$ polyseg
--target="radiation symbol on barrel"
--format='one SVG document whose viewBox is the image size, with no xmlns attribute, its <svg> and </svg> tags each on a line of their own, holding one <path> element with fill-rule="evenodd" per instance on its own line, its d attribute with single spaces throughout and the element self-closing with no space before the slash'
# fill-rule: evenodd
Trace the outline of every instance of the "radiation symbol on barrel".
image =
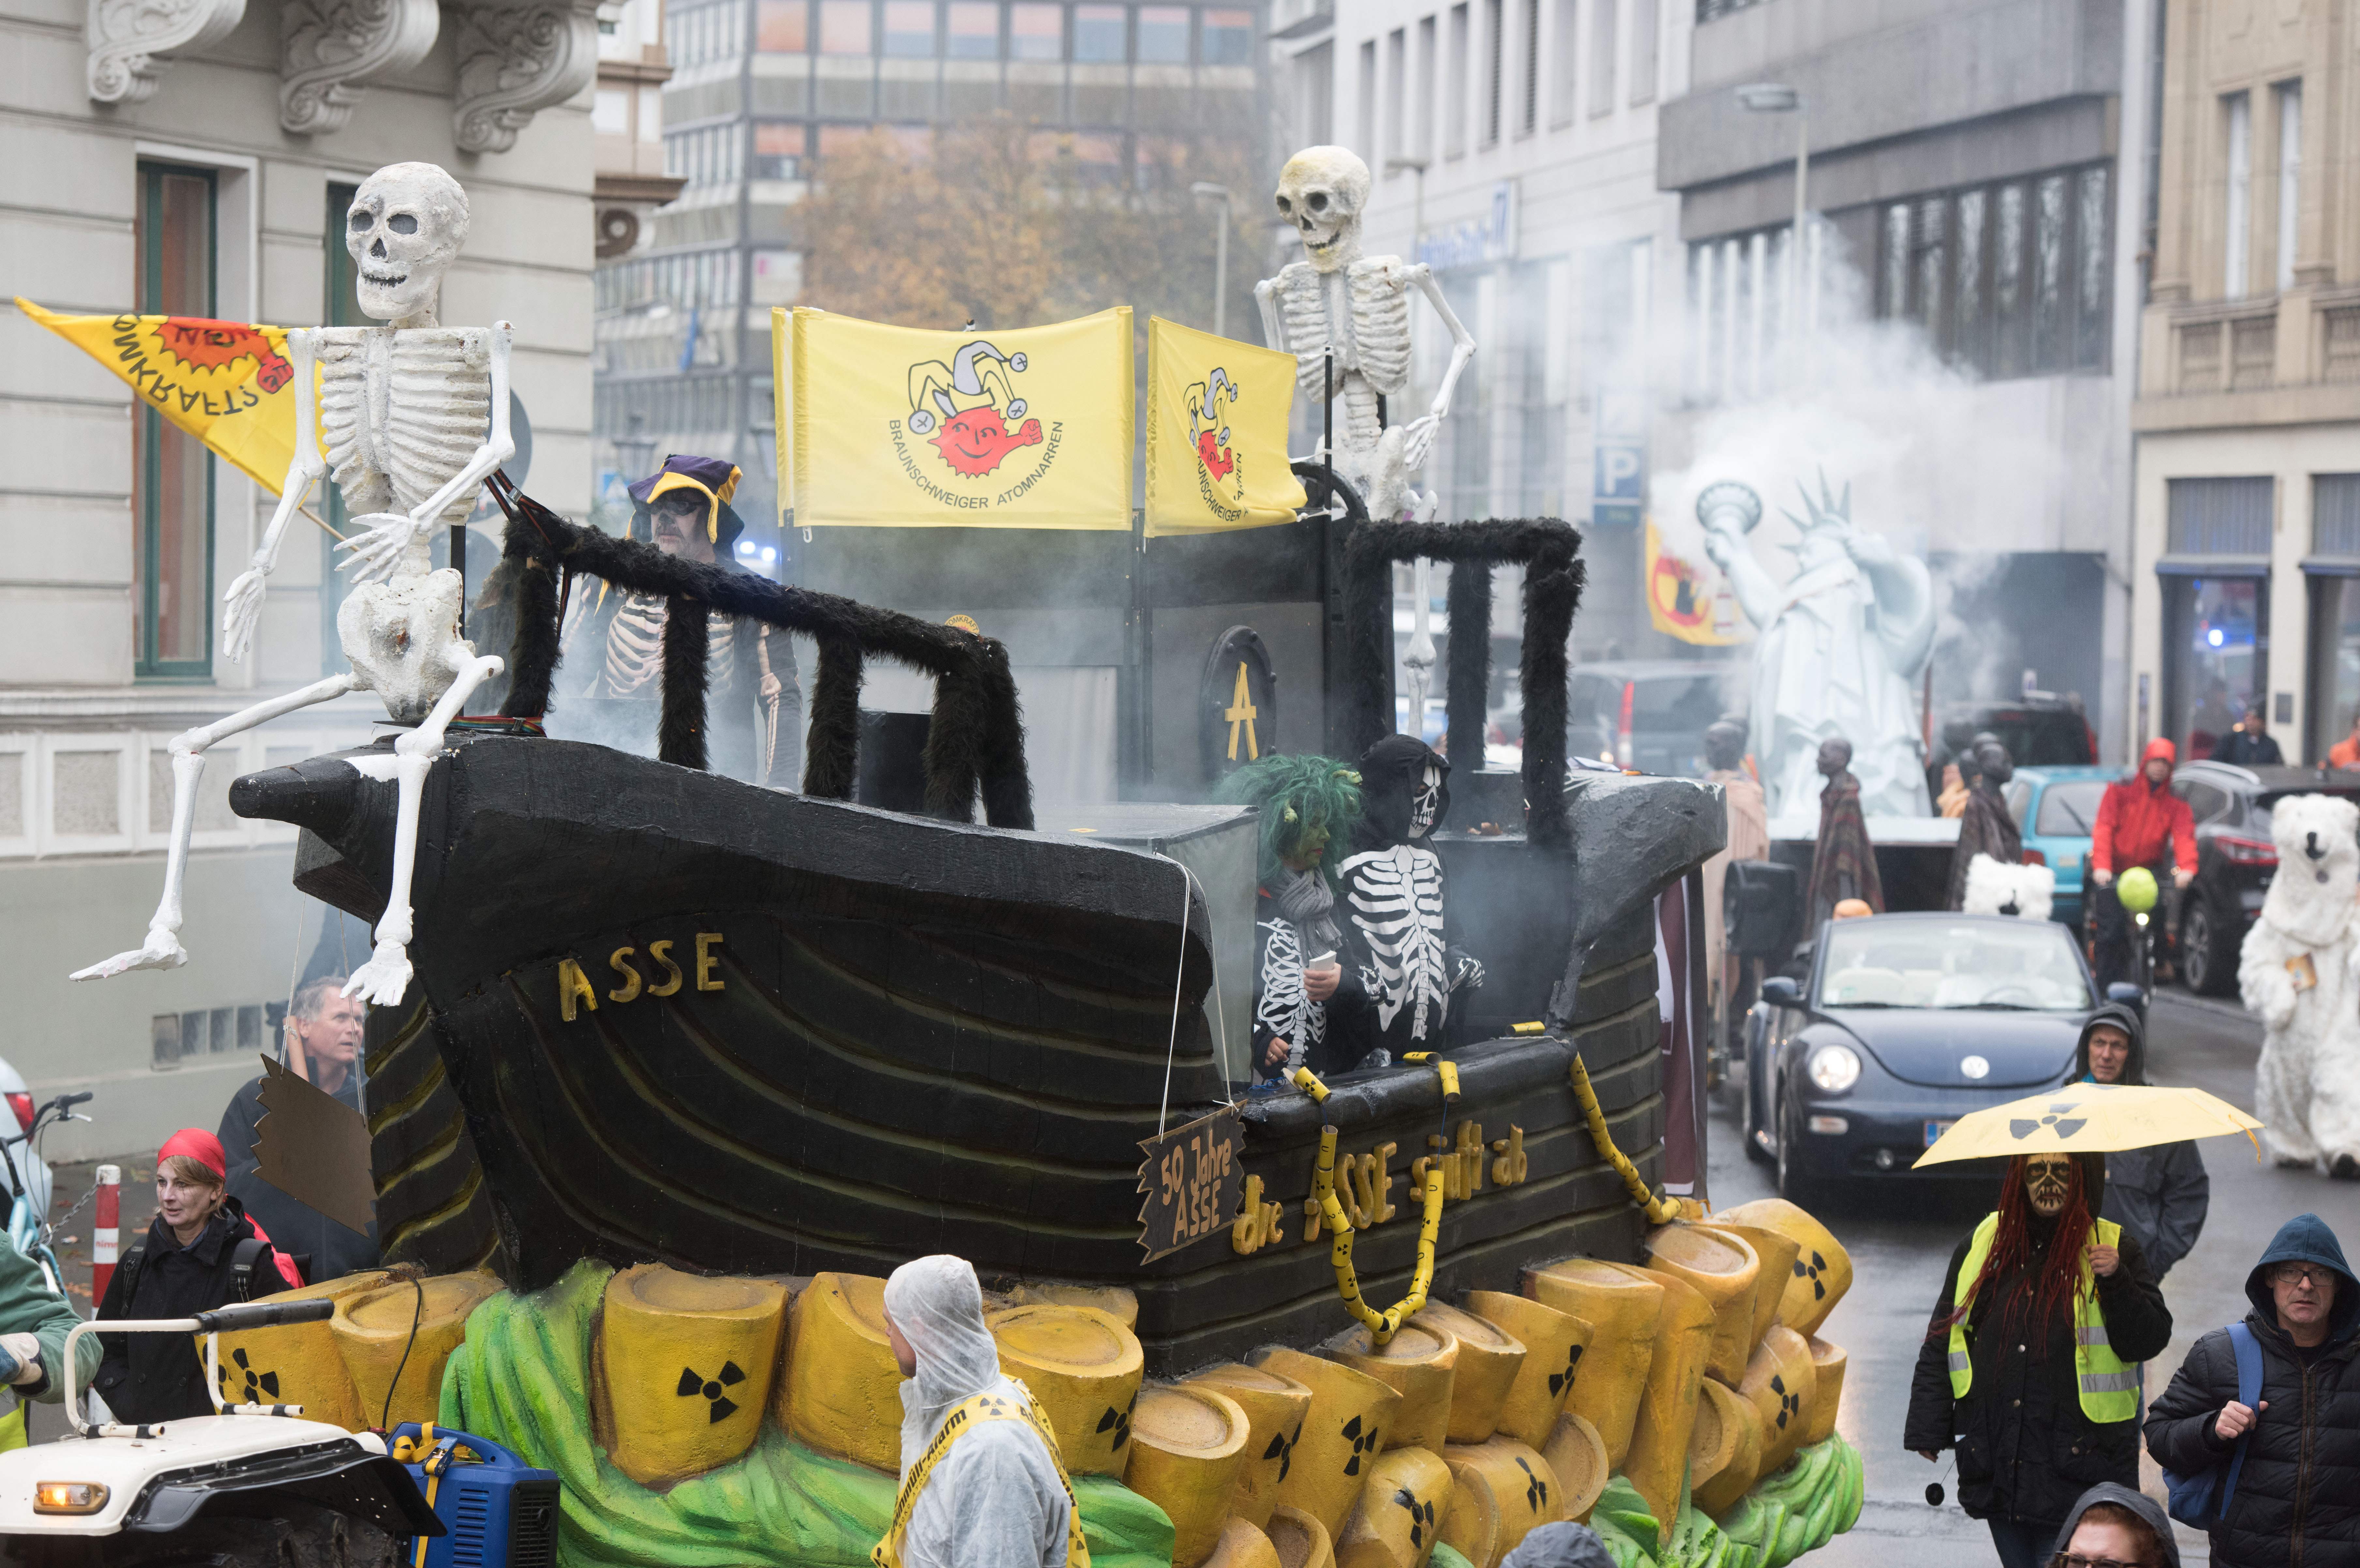
<svg viewBox="0 0 2360 1568">
<path fill-rule="evenodd" d="M 1130 1439 L 1131 1427 L 1132 1409 L 1136 1403 L 1135 1395 L 1131 1405 L 1120 1410 L 1109 1406 L 1099 1420 L 1096 1429 L 1101 1434 L 1112 1432 L 1110 1449 L 1119 1452 Z"/>
<path fill-rule="evenodd" d="M 1579 1342 L 1568 1345 L 1566 1367 L 1562 1372 L 1551 1373 L 1548 1379 L 1548 1391 L 1552 1400 L 1571 1385 L 1574 1379 L 1576 1367 L 1585 1347 Z"/>
<path fill-rule="evenodd" d="M 1277 748 L 1277 709 L 1274 671 L 1268 653 L 1256 631 L 1238 625 L 1224 631 L 1212 647 L 1202 677 L 1199 702 L 1200 750 L 1205 781 L 1211 784 Z"/>
<path fill-rule="evenodd" d="M 241 1346 L 232 1351 L 231 1365 L 220 1365 L 217 1369 L 224 1402 L 251 1404 L 277 1400 L 279 1394 L 279 1380 L 276 1371 L 259 1371 L 250 1362 L 246 1349 Z M 243 1374 L 243 1394 L 238 1391 L 236 1378 Z"/>
<path fill-rule="evenodd" d="M 1529 1509 L 1537 1516 L 1547 1507 L 1549 1489 L 1548 1483 L 1541 1478 L 1525 1459 L 1520 1456 L 1514 1462 L 1526 1474 L 1528 1481 L 1526 1496 Z"/>
<path fill-rule="evenodd" d="M 726 1396 L 726 1389 L 745 1380 L 746 1374 L 732 1361 L 727 1361 L 715 1378 L 708 1379 L 692 1368 L 683 1367 L 676 1388 L 676 1394 L 682 1398 L 702 1397 L 710 1401 L 708 1424 L 720 1422 L 738 1410 L 739 1406 Z"/>
<path fill-rule="evenodd" d="M 1435 1527 L 1435 1504 L 1430 1500 L 1422 1503 L 1408 1486 L 1398 1488 L 1393 1500 L 1406 1510 L 1410 1517 L 1410 1544 L 1415 1549 L 1422 1546 L 1426 1532 Z"/>
<path fill-rule="evenodd" d="M 1281 1464 L 1277 1480 L 1283 1484 L 1291 1469 L 1292 1454 L 1301 1437 L 1303 1423 L 1299 1419 L 1291 1436 L 1284 1432 L 1274 1432 L 1270 1443 L 1262 1456 L 1264 1460 L 1275 1459 Z"/>
<path fill-rule="evenodd" d="M 1372 1457 L 1378 1450 L 1380 1432 L 1372 1422 L 1364 1430 L 1361 1417 L 1354 1414 L 1341 1429 L 1340 1435 L 1351 1442 L 1351 1452 L 1343 1471 L 1347 1476 L 1360 1474 L 1363 1454 Z"/>
</svg>

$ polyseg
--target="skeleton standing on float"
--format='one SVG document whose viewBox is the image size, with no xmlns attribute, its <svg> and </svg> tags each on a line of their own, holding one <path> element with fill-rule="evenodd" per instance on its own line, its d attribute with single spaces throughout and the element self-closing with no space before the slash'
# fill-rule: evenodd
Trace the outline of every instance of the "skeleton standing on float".
<svg viewBox="0 0 2360 1568">
<path fill-rule="evenodd" d="M 439 166 L 411 161 L 380 169 L 360 186 L 349 209 L 345 244 L 356 265 L 358 303 L 385 326 L 290 331 L 286 341 L 295 382 L 297 447 L 276 511 L 250 566 L 229 588 L 224 623 L 228 657 L 242 660 L 249 646 L 283 532 L 318 479 L 331 471 L 360 530 L 342 544 L 358 583 L 338 612 L 339 642 L 353 669 L 173 737 L 174 809 L 165 887 L 143 946 L 75 973 L 76 980 L 183 964 L 181 889 L 204 754 L 213 745 L 284 714 L 357 691 L 376 691 L 395 725 L 409 726 L 388 752 L 370 751 L 346 759 L 369 778 L 395 779 L 399 791 L 393 884 L 370 960 L 353 975 L 344 992 L 379 1005 L 398 1004 L 410 985 L 410 889 L 423 786 L 451 723 L 480 683 L 503 667 L 458 637 L 464 582 L 456 570 L 429 571 L 432 529 L 464 522 L 484 481 L 515 452 L 508 424 L 511 326 L 443 327 L 438 320 L 441 284 L 468 234 L 469 207 L 460 184 Z"/>
</svg>

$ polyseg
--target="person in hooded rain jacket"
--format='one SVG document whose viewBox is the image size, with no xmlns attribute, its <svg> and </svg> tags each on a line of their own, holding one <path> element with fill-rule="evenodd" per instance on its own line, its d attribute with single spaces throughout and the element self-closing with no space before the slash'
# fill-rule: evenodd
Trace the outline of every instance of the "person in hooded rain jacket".
<svg viewBox="0 0 2360 1568">
<path fill-rule="evenodd" d="M 2227 1463 L 2240 1436 L 2248 1443 L 2226 1518 L 2209 1532 L 2214 1568 L 2348 1568 L 2360 1563 L 2360 1290 L 2333 1231 L 2314 1214 L 2304 1214 L 2283 1225 L 2247 1277 L 2245 1293 L 2254 1308 L 2243 1320 L 2261 1347 L 2260 1395 L 2251 1407 L 2239 1401 L 2234 1344 L 2225 1327 L 2200 1337 L 2147 1416 L 2145 1430 L 2148 1452 L 2163 1468 L 2190 1478 Z"/>
<path fill-rule="evenodd" d="M 901 1478 L 892 1522 L 873 1558 L 879 1568 L 1087 1568 L 1088 1557 L 1070 1486 L 1045 1421 L 1023 1384 L 1000 1373 L 996 1345 L 985 1326 L 979 1286 L 971 1265 L 956 1256 L 934 1255 L 903 1265 L 890 1277 L 882 1292 L 889 1338 L 902 1372 Z"/>
<path fill-rule="evenodd" d="M 2099 1562 L 2117 1563 L 2130 1568 L 2180 1568 L 2181 1560 L 2168 1514 L 2160 1505 L 2135 1489 L 2112 1483 L 2103 1483 L 2085 1491 L 2075 1504 L 2056 1541 L 2055 1551 L 2064 1568 L 2079 1568 Z"/>
<path fill-rule="evenodd" d="M 2100 990 L 2132 976 L 2132 925 L 2114 887 L 2117 875 L 2135 866 L 2148 866 L 2160 886 L 2184 891 L 2199 869 L 2192 816 L 2189 804 L 2172 790 L 2177 749 L 2169 740 L 2158 737 L 2146 746 L 2137 771 L 2110 782 L 2101 798 L 2089 858 L 2093 964 Z"/>
<path fill-rule="evenodd" d="M 2043 1568 L 2075 1499 L 2099 1481 L 2137 1486 L 2137 1365 L 2166 1349 L 2172 1323 L 2136 1237 L 2103 1217 L 2104 1157 L 2045 1154 L 2011 1159 L 1998 1206 L 1955 1251 L 1914 1376 L 1903 1444 L 1930 1461 L 1943 1449 L 1956 1448 L 1959 1499 L 1966 1513 L 1987 1523 L 2003 1568 Z"/>
<path fill-rule="evenodd" d="M 2209 1176 L 2194 1141 L 2184 1140 L 2136 1149 L 2114 1151 L 2105 1155 L 2105 1185 L 2100 1216 L 2116 1222 L 2138 1240 L 2158 1284 L 2196 1243 L 2209 1211 Z M 2146 1085 L 2144 1029 L 2136 1011 L 2124 1004 L 2105 1003 L 2085 1022 L 2077 1048 L 2076 1078 L 2082 1082 Z"/>
</svg>

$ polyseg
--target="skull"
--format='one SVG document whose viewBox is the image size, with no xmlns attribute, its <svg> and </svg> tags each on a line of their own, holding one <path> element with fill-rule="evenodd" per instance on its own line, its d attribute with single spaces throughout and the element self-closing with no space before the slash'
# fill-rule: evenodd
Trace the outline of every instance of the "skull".
<svg viewBox="0 0 2360 1568">
<path fill-rule="evenodd" d="M 348 211 L 345 245 L 357 267 L 357 299 L 366 315 L 401 326 L 434 326 L 442 279 L 466 240 L 470 218 L 467 199 L 457 180 L 437 165 L 407 161 L 380 169 L 361 184 Z"/>
<path fill-rule="evenodd" d="M 1274 200 L 1281 218 L 1299 229 L 1308 261 L 1319 272 L 1333 272 L 1360 258 L 1361 220 L 1371 189 L 1371 174 L 1364 161 L 1346 147 L 1325 146 L 1304 149 L 1289 159 L 1283 169 Z"/>
<path fill-rule="evenodd" d="M 2044 1216 L 2052 1216 L 2062 1211 L 2069 1198 L 2072 1173 L 2070 1158 L 2065 1154 L 2049 1153 L 2028 1156 L 2025 1174 L 2028 1198 L 2034 1212 Z"/>
</svg>

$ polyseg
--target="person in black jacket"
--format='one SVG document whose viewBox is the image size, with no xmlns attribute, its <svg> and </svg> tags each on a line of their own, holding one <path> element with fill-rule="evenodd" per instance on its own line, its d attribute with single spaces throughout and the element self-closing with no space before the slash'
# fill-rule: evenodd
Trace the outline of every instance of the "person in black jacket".
<svg viewBox="0 0 2360 1568">
<path fill-rule="evenodd" d="M 2190 1478 L 2227 1463 L 2238 1437 L 2249 1440 L 2226 1518 L 2209 1532 L 2215 1568 L 2348 1568 L 2360 1562 L 2360 1290 L 2332 1230 L 2314 1214 L 2305 1214 L 2285 1224 L 2247 1278 L 2245 1294 L 2255 1309 L 2243 1320 L 2258 1343 L 2263 1364 L 2259 1396 L 2251 1408 L 2239 1401 L 2234 1344 L 2225 1327 L 2198 1339 L 2163 1395 L 2149 1409 L 2145 1431 L 2148 1452 L 2163 1468 Z"/>
<path fill-rule="evenodd" d="M 2136 1236 L 2095 1217 L 2104 1196 L 2104 1156 L 2018 1156 L 2009 1163 L 1998 1207 L 1956 1251 L 1916 1367 L 1903 1444 L 1931 1461 L 1941 1449 L 1957 1449 L 1959 1500 L 1968 1515 L 1986 1521 L 2004 1568 L 2042 1568 L 2077 1498 L 2099 1481 L 2137 1487 L 2136 1367 L 2169 1345 L 2172 1322 Z M 2122 1372 L 2079 1352 L 2083 1338 L 2098 1340 Z M 1963 1340 L 1962 1365 L 1952 1365 L 1954 1326 Z M 1961 1280 L 1962 1265 L 1980 1254 L 1979 1269 Z M 2128 1406 L 2116 1420 L 2096 1417 L 2118 1405 Z M 1964 1394 L 1953 1393 L 1961 1372 L 1969 1382 Z"/>
<path fill-rule="evenodd" d="M 2102 1217 L 2118 1222 L 2137 1239 L 2158 1283 L 2195 1245 L 2209 1212 L 2209 1176 L 2194 1141 L 2184 1140 L 2107 1154 Z M 2096 1009 L 2085 1023 L 2077 1048 L 2076 1078 L 2103 1083 L 2147 1085 L 2143 1026 L 2136 1011 L 2124 1004 L 2108 1003 Z"/>
<path fill-rule="evenodd" d="M 163 1145 L 157 1164 L 158 1212 L 142 1241 L 118 1265 L 95 1316 L 101 1321 L 183 1318 L 236 1301 L 268 1295 L 301 1283 L 225 1190 L 219 1140 L 201 1129 L 184 1128 Z M 147 1423 L 214 1413 L 202 1359 L 191 1337 L 181 1334 L 101 1334 L 104 1348 L 94 1387 L 121 1421 Z"/>
</svg>

